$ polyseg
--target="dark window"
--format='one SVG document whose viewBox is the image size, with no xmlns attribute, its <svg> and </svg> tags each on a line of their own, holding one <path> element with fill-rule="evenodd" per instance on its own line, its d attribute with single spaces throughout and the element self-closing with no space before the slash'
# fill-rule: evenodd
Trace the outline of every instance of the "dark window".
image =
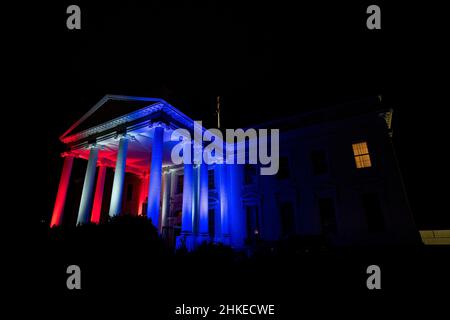
<svg viewBox="0 0 450 320">
<path fill-rule="evenodd" d="M 295 227 L 294 210 L 293 206 L 291 202 L 282 202 L 280 205 L 280 211 L 281 229 L 282 237 L 292 235 L 295 233 Z"/>
<path fill-rule="evenodd" d="M 248 205 L 250 206 L 246 206 L 246 215 L 247 231 L 247 235 L 248 239 L 254 239 L 258 238 L 260 233 L 259 218 L 259 213 L 258 206 L 254 205 Z"/>
<path fill-rule="evenodd" d="M 209 209 L 208 214 L 208 228 L 209 236 L 213 237 L 215 234 L 215 209 Z"/>
<path fill-rule="evenodd" d="M 336 221 L 336 217 L 333 198 L 320 198 L 319 201 L 319 207 L 322 229 L 323 233 L 327 234 L 328 233 L 333 233 L 337 231 Z"/>
<path fill-rule="evenodd" d="M 314 175 L 318 175 L 322 174 L 327 173 L 328 169 L 327 163 L 326 154 L 323 150 L 313 150 L 311 154 L 311 158 L 313 167 L 313 171 Z"/>
<path fill-rule="evenodd" d="M 132 184 L 128 184 L 127 188 L 126 201 L 130 201 L 132 200 L 133 190 L 133 186 Z"/>
<path fill-rule="evenodd" d="M 211 189 L 215 189 L 215 179 L 214 172 L 215 174 L 214 170 L 208 170 L 208 187 L 211 191 Z"/>
<path fill-rule="evenodd" d="M 251 185 L 256 183 L 256 178 L 257 170 L 256 166 L 248 164 L 245 165 L 244 173 L 245 185 Z"/>
<path fill-rule="evenodd" d="M 280 157 L 279 168 L 279 170 L 277 174 L 277 178 L 281 180 L 283 179 L 287 179 L 289 176 L 289 161 L 287 157 Z"/>
<path fill-rule="evenodd" d="M 375 193 L 368 193 L 362 195 L 362 203 L 366 216 L 368 228 L 369 231 L 372 232 L 382 231 L 384 228 L 384 221 L 383 214 L 380 203 L 378 195 Z"/>
<path fill-rule="evenodd" d="M 176 194 L 181 194 L 183 191 L 183 185 L 184 179 L 184 175 L 177 175 L 176 192 Z"/>
</svg>

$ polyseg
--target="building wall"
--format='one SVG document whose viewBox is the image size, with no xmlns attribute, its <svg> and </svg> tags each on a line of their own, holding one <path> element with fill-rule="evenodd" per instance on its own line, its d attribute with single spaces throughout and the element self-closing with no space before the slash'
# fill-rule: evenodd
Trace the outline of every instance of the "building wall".
<svg viewBox="0 0 450 320">
<path fill-rule="evenodd" d="M 288 176 L 282 180 L 279 176 L 259 176 L 259 168 L 255 177 L 255 183 L 247 184 L 243 182 L 242 200 L 245 208 L 255 204 L 259 205 L 259 237 L 263 240 L 273 241 L 285 238 L 291 235 L 324 235 L 335 244 L 359 244 L 408 243 L 416 240 L 418 235 L 410 212 L 393 151 L 386 123 L 383 118 L 374 113 L 340 121 L 286 131 L 280 130 L 280 159 L 285 158 L 288 162 Z M 372 201 L 378 199 L 384 223 L 384 227 L 379 231 L 370 231 L 366 213 L 364 208 L 363 197 Z M 370 168 L 356 169 L 352 144 L 361 141 L 367 142 L 372 163 Z M 336 219 L 336 232 L 328 232 L 322 227 L 319 203 L 331 203 L 334 207 Z M 311 153 L 318 150 L 325 153 L 327 170 L 324 174 L 314 175 Z M 283 229 L 282 218 L 287 209 L 292 208 L 293 214 L 292 219 L 284 219 L 292 226 Z M 325 198 L 331 200 L 319 200 Z"/>
</svg>

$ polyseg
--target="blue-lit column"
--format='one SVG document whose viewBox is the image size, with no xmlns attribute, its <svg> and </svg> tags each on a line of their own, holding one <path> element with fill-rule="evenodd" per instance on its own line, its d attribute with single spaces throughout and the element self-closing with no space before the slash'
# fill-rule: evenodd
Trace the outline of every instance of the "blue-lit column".
<svg viewBox="0 0 450 320">
<path fill-rule="evenodd" d="M 112 217 L 119 215 L 121 211 L 125 177 L 126 163 L 128 144 L 128 138 L 125 134 L 119 137 L 119 146 L 116 161 L 116 165 L 115 169 L 111 199 L 110 205 L 109 216 Z"/>
<path fill-rule="evenodd" d="M 228 210 L 229 213 L 228 218 L 228 225 L 233 226 L 230 229 L 230 243 L 233 247 L 238 248 L 242 248 L 244 245 L 244 241 L 246 237 L 245 226 L 245 215 L 243 214 L 241 197 L 242 185 L 242 165 L 232 164 L 227 164 L 227 171 L 228 175 L 227 180 L 229 184 L 228 188 L 230 196 L 229 195 Z"/>
<path fill-rule="evenodd" d="M 152 145 L 151 167 L 150 172 L 150 182 L 149 187 L 148 198 L 147 217 L 150 218 L 154 226 L 158 229 L 160 209 L 161 187 L 162 168 L 163 148 L 164 129 L 161 125 L 154 128 L 154 135 Z"/>
<path fill-rule="evenodd" d="M 194 248 L 193 235 L 193 218 L 194 198 L 193 189 L 195 184 L 194 181 L 194 169 L 192 164 L 184 164 L 183 191 L 182 213 L 182 217 L 181 238 L 185 245 L 188 250 L 192 250 Z M 180 239 L 177 242 L 177 248 L 181 247 Z"/>
<path fill-rule="evenodd" d="M 94 145 L 90 147 L 89 157 L 85 176 L 82 193 L 78 214 L 77 221 L 77 225 L 80 225 L 89 223 L 93 200 L 93 192 L 95 184 L 96 169 L 98 156 L 98 147 Z"/>
<path fill-rule="evenodd" d="M 205 163 L 201 163 L 199 170 L 200 177 L 199 178 L 199 222 L 198 243 L 209 240 L 208 219 L 208 209 L 209 211 L 208 202 L 208 165 Z"/>
<path fill-rule="evenodd" d="M 228 210 L 227 171 L 226 164 L 216 164 L 217 178 L 216 187 L 218 191 L 219 195 L 219 206 L 220 210 L 219 219 L 219 224 L 216 228 L 216 232 L 220 238 L 220 241 L 225 244 L 229 244 L 230 237 L 229 233 Z"/>
<path fill-rule="evenodd" d="M 168 226 L 168 220 L 170 205 L 171 184 L 172 180 L 173 172 L 169 169 L 167 169 L 163 174 L 163 184 L 164 188 L 163 190 L 162 209 L 161 230 L 161 232 L 164 227 Z"/>
<path fill-rule="evenodd" d="M 199 187 L 200 183 L 200 165 L 198 164 L 193 164 L 193 183 L 192 187 L 193 191 L 192 196 L 192 231 L 194 235 L 197 235 L 199 231 L 199 205 L 200 201 L 199 195 L 200 191 Z"/>
</svg>

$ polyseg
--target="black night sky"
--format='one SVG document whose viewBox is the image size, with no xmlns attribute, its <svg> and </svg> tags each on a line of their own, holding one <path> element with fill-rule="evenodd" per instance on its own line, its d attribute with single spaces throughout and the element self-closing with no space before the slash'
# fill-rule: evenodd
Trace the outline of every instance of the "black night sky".
<svg viewBox="0 0 450 320">
<path fill-rule="evenodd" d="M 252 1 L 243 6 L 242 1 L 147 1 L 143 4 L 132 0 L 115 3 L 105 2 L 94 5 L 89 1 L 64 1 L 54 4 L 42 3 L 40 24 L 30 32 L 34 35 L 25 44 L 25 55 L 32 66 L 28 73 L 35 103 L 31 111 L 31 121 L 41 132 L 40 145 L 30 146 L 41 161 L 38 181 L 47 181 L 41 218 L 49 218 L 62 164 L 59 155 L 63 147 L 57 137 L 107 93 L 139 96 L 162 97 L 194 119 L 201 119 L 207 125 L 214 125 L 215 96 L 222 95 L 223 121 L 225 127 L 239 127 L 338 103 L 370 98 L 383 94 L 383 103 L 394 108 L 394 139 L 412 207 L 419 227 L 450 227 L 450 217 L 442 205 L 447 195 L 444 185 L 437 182 L 448 174 L 444 138 L 447 120 L 444 115 L 448 99 L 439 101 L 439 97 L 448 89 L 448 52 L 443 23 L 436 15 L 442 10 L 434 6 L 417 7 L 405 2 L 394 4 L 377 1 L 382 11 L 382 30 L 372 31 L 366 29 L 366 7 L 373 2 L 301 2 L 295 5 L 289 3 Z M 82 30 L 67 31 L 65 9 L 72 3 L 80 4 L 82 12 Z"/>
</svg>

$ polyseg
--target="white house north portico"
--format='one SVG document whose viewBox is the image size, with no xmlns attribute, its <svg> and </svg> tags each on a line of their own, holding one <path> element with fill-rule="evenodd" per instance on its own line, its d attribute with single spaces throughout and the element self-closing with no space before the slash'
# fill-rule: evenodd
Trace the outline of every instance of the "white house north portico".
<svg viewBox="0 0 450 320">
<path fill-rule="evenodd" d="M 231 244 L 229 201 L 239 201 L 228 196 L 226 188 L 237 176 L 241 166 L 236 165 L 195 163 L 175 164 L 171 161 L 171 149 L 180 141 L 170 141 L 173 131 L 181 128 L 193 133 L 194 121 L 162 99 L 107 95 L 59 138 L 67 147 L 67 151 L 62 154 L 64 162 L 50 226 L 58 226 L 62 224 L 65 204 L 69 187 L 74 159 L 83 159 L 87 161 L 76 224 L 100 223 L 105 210 L 110 218 L 122 214 L 145 215 L 150 219 L 159 232 L 174 239 L 178 237 L 178 243 L 192 248 L 198 243 L 205 240 Z M 105 199 L 105 180 L 106 170 L 113 170 L 113 179 L 109 199 Z M 124 203 L 126 188 L 132 188 L 136 200 L 132 205 Z M 126 185 L 126 178 L 130 174 L 136 182 Z M 241 236 L 237 236 L 234 245 L 239 246 L 243 245 Z M 109 208 L 105 208 L 105 200 L 109 203 Z"/>
<path fill-rule="evenodd" d="M 257 138 L 249 138 L 249 133 L 257 131 L 253 128 L 246 129 L 243 139 L 228 139 L 216 139 L 221 130 L 206 129 L 162 99 L 107 95 L 60 137 L 66 148 L 50 226 L 100 223 L 119 215 L 139 215 L 148 217 L 164 239 L 173 245 L 193 248 L 204 241 L 219 242 L 230 245 L 234 248 L 243 248 L 303 237 L 319 236 L 334 244 L 378 244 L 414 242 L 418 235 L 411 215 L 392 146 L 392 110 L 376 103 L 364 107 L 358 104 L 348 104 L 271 121 L 263 126 L 271 129 L 270 140 L 265 138 L 268 129 L 258 129 L 261 134 Z M 222 157 L 211 156 L 212 161 L 203 161 L 205 153 L 216 140 L 226 149 Z M 183 162 L 172 155 L 174 149 L 182 151 Z M 193 156 L 193 161 L 184 161 L 188 154 Z"/>
</svg>

